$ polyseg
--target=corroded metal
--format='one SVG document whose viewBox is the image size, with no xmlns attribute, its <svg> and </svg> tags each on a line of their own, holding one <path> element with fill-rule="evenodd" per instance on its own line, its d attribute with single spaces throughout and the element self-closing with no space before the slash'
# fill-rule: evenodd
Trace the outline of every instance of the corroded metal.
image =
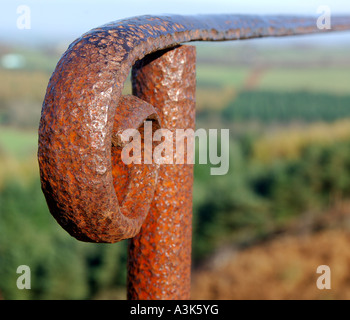
<svg viewBox="0 0 350 320">
<path fill-rule="evenodd" d="M 192 208 L 193 164 L 178 164 L 182 160 L 177 158 L 187 159 L 186 148 L 173 154 L 172 164 L 161 164 L 155 195 L 149 212 L 139 234 L 131 240 L 129 251 L 128 272 L 128 299 L 188 299 L 190 291 Z M 159 51 L 144 58 L 135 65 L 132 72 L 133 94 L 155 106 L 162 123 L 162 127 L 172 132 L 174 151 L 176 146 L 176 129 L 195 129 L 195 89 L 196 85 L 195 66 L 195 46 L 181 46 L 168 50 Z"/>
<path fill-rule="evenodd" d="M 120 161 L 121 145 L 117 135 L 128 126 L 140 130 L 144 120 L 151 119 L 157 128 L 163 119 L 168 127 L 163 107 L 166 103 L 162 96 L 158 103 L 153 91 L 146 91 L 141 82 L 152 83 L 141 71 L 135 75 L 135 91 L 144 101 L 131 96 L 122 97 L 123 85 L 133 65 L 149 54 L 186 42 L 199 40 L 216 41 L 245 39 L 263 37 L 292 35 L 345 30 L 350 29 L 350 17 L 332 17 L 332 30 L 318 30 L 316 24 L 317 18 L 302 18 L 283 16 L 202 15 L 204 16 L 144 16 L 113 22 L 87 32 L 71 44 L 58 63 L 49 83 L 43 105 L 39 131 L 39 145 L 38 156 L 43 191 L 52 214 L 63 228 L 79 240 L 97 242 L 115 242 L 136 236 L 143 224 L 153 201 L 150 217 L 162 213 L 168 210 L 178 211 L 181 199 L 175 207 L 161 205 L 166 199 L 166 184 L 167 167 L 161 168 L 159 187 L 157 183 L 158 168 L 155 164 L 125 165 Z M 190 177 L 182 184 L 180 171 L 168 171 L 177 182 L 168 185 L 172 200 L 179 195 L 171 189 L 181 183 L 185 193 L 180 192 L 181 197 L 186 193 L 190 199 Z M 159 237 L 147 239 L 141 235 L 132 242 L 142 247 L 145 241 L 155 242 L 163 240 Z M 192 123 L 186 124 L 188 114 L 176 117 L 175 125 L 192 127 Z M 175 103 L 169 109 L 174 114 L 186 111 Z M 148 296 L 135 291 L 130 297 L 162 297 L 157 294 Z M 190 228 L 180 236 L 190 238 Z M 133 248 L 135 257 L 145 254 Z M 131 259 L 134 268 L 139 263 Z M 171 62 L 163 68 L 171 68 Z M 177 84 L 180 91 L 183 84 Z M 183 204 L 190 207 L 190 201 Z M 168 232 L 178 232 L 168 228 Z M 181 237 L 182 242 L 189 241 Z M 139 268 L 140 272 L 148 272 Z M 178 298 L 182 295 L 173 294 Z"/>
<path fill-rule="evenodd" d="M 133 64 L 148 54 L 186 41 L 203 40 L 233 40 L 269 36 L 277 36 L 321 32 L 316 26 L 316 18 L 240 16 L 224 15 L 202 16 L 167 16 L 163 17 L 147 16 L 114 22 L 92 30 L 82 36 L 71 44 L 60 60 L 50 80 L 43 105 L 39 131 L 39 148 L 38 153 L 42 187 L 52 214 L 67 231 L 80 240 L 99 242 L 116 242 L 136 235 L 145 216 L 121 210 L 113 181 L 111 152 L 114 118 L 121 110 L 120 104 L 123 85 Z M 350 29 L 350 22 L 348 18 L 332 18 L 332 31 Z"/>
</svg>

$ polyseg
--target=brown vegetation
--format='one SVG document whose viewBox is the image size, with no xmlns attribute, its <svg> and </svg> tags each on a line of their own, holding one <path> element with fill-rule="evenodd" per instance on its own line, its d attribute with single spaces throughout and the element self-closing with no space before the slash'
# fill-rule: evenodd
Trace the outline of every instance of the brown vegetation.
<svg viewBox="0 0 350 320">
<path fill-rule="evenodd" d="M 339 228 L 325 230 L 318 232 L 301 235 L 285 235 L 268 242 L 240 251 L 226 253 L 226 258 L 220 262 L 195 273 L 193 278 L 192 293 L 192 299 L 308 299 L 350 299 L 350 251 L 349 247 L 350 237 L 350 232 L 344 228 Z M 328 265 L 331 270 L 331 290 L 319 290 L 316 285 L 317 278 L 321 275 L 316 273 L 318 265 Z"/>
</svg>

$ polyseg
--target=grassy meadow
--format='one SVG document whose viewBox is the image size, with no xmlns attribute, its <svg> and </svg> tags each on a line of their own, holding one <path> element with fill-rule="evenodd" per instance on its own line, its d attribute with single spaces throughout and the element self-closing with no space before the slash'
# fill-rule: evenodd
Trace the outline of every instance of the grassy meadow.
<svg viewBox="0 0 350 320">
<path fill-rule="evenodd" d="M 197 128 L 230 128 L 230 170 L 225 176 L 210 176 L 209 165 L 195 165 L 193 239 L 193 299 L 284 298 L 297 297 L 300 291 L 303 299 L 348 298 L 345 288 L 346 268 L 337 268 L 337 263 L 345 267 L 350 253 L 345 244 L 349 237 L 350 185 L 350 70 L 349 47 L 280 46 L 276 43 L 267 46 L 243 43 L 228 45 L 197 45 Z M 0 299 L 125 299 L 126 255 L 127 242 L 110 245 L 80 243 L 69 236 L 51 217 L 42 194 L 36 157 L 40 111 L 48 81 L 62 52 L 49 48 L 27 49 L 2 46 L 0 50 L 0 58 L 10 52 L 23 55 L 26 63 L 22 69 L 0 69 Z M 338 289 L 328 295 L 320 295 L 314 288 L 316 266 L 328 263 L 335 269 Z M 16 289 L 16 267 L 23 264 L 30 265 L 32 273 L 32 289 L 25 291 Z M 337 253 L 326 255 L 334 247 L 327 245 L 327 239 L 337 247 Z M 303 263 L 308 252 L 313 252 L 309 263 Z M 125 88 L 125 93 L 131 92 L 129 83 Z M 290 251 L 290 260 L 282 255 Z M 252 290 L 258 286 L 267 289 Z"/>
</svg>

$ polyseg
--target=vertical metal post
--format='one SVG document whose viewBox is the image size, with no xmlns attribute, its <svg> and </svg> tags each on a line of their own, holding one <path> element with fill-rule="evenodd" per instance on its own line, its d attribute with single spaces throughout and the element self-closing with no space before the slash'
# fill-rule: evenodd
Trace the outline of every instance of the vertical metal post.
<svg viewBox="0 0 350 320">
<path fill-rule="evenodd" d="M 139 234 L 131 240 L 129 248 L 128 267 L 128 299 L 168 299 L 189 299 L 190 295 L 191 267 L 192 208 L 193 164 L 176 164 L 176 157 L 174 151 L 174 164 L 164 164 L 160 166 L 157 186 L 154 199 L 151 208 Z M 133 94 L 153 105 L 158 113 L 162 127 L 171 130 L 173 134 L 173 142 L 175 146 L 176 129 L 195 129 L 195 89 L 196 85 L 195 66 L 195 46 L 178 46 L 173 48 L 160 51 L 149 55 L 136 63 L 132 71 Z"/>
</svg>

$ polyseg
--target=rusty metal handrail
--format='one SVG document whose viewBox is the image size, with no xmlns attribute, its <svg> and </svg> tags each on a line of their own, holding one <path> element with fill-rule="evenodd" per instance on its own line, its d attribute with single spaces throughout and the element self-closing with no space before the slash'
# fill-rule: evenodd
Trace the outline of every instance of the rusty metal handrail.
<svg viewBox="0 0 350 320">
<path fill-rule="evenodd" d="M 124 165 L 120 160 L 121 146 L 118 136 L 124 128 L 139 128 L 145 119 L 152 119 L 155 128 L 194 128 L 195 108 L 195 48 L 191 46 L 179 46 L 180 43 L 192 41 L 218 41 L 305 34 L 328 31 L 350 30 L 350 17 L 332 17 L 332 30 L 318 30 L 315 17 L 227 15 L 173 16 L 144 16 L 113 22 L 87 32 L 71 44 L 58 63 L 49 83 L 43 105 L 39 131 L 39 147 L 38 154 L 42 187 L 51 213 L 63 228 L 79 240 L 94 242 L 115 242 L 130 238 L 128 277 L 128 299 L 188 299 L 190 286 L 192 188 L 193 174 L 192 165 Z M 122 88 L 132 67 L 133 96 L 122 96 Z M 176 98 L 170 93 L 177 91 Z"/>
</svg>

